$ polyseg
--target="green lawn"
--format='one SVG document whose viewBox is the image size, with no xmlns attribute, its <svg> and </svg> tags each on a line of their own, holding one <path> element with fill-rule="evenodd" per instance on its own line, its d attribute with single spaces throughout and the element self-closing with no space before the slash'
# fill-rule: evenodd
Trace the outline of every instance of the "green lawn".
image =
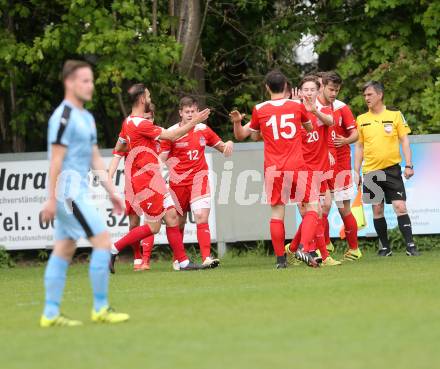
<svg viewBox="0 0 440 369">
<path fill-rule="evenodd" d="M 42 330 L 37 325 L 43 302 L 43 267 L 17 267 L 13 269 L 0 269 L 0 342 L 1 346 L 0 367 L 5 369 L 44 368 L 79 368 L 224 369 L 276 369 L 280 368 L 329 369 L 375 369 L 434 369 L 440 367 L 440 252 L 426 252 L 421 258 L 409 258 L 399 254 L 384 260 L 369 254 L 359 262 L 346 264 L 341 267 L 315 270 L 301 266 L 279 271 L 273 269 L 273 258 L 250 256 L 225 259 L 221 268 L 211 271 L 179 273 L 170 271 L 170 262 L 154 263 L 152 271 L 139 274 L 132 272 L 129 264 L 119 263 L 117 275 L 111 277 L 111 302 L 118 310 L 130 313 L 132 318 L 129 323 L 117 326 L 97 326 L 88 322 L 91 298 L 86 265 L 74 265 L 70 270 L 62 309 L 67 315 L 84 320 L 85 326 L 72 329 L 61 328 Z"/>
</svg>

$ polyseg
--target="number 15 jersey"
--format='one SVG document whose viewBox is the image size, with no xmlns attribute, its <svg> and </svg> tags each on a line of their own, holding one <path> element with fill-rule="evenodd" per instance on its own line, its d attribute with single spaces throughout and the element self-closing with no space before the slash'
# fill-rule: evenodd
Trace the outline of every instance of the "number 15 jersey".
<svg viewBox="0 0 440 369">
<path fill-rule="evenodd" d="M 266 101 L 255 106 L 253 110 L 250 126 L 251 130 L 260 132 L 263 138 L 264 144 L 264 166 L 265 170 L 269 168 L 278 171 L 292 171 L 304 169 L 305 165 L 302 148 L 302 139 L 301 130 L 302 124 L 309 121 L 304 105 L 289 99 L 279 99 Z"/>
<path fill-rule="evenodd" d="M 170 173 L 169 181 L 172 186 L 185 186 L 192 185 L 194 178 L 199 172 L 208 170 L 208 167 L 205 156 L 205 150 L 206 146 L 214 147 L 222 142 L 219 136 L 205 124 L 199 123 L 190 131 L 185 135 L 173 142 L 168 140 L 161 141 L 161 149 L 163 153 L 168 153 L 168 161 Z M 176 124 L 169 129 L 175 129 L 179 127 L 179 124 Z"/>
</svg>

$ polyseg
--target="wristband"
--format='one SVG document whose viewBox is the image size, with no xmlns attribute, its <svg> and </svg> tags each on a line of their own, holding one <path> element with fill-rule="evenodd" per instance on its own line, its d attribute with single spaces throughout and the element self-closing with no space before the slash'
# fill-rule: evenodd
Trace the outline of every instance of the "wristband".
<svg viewBox="0 0 440 369">
<path fill-rule="evenodd" d="M 413 165 L 406 165 L 405 168 L 410 169 L 412 169 L 413 171 L 414 167 Z"/>
</svg>

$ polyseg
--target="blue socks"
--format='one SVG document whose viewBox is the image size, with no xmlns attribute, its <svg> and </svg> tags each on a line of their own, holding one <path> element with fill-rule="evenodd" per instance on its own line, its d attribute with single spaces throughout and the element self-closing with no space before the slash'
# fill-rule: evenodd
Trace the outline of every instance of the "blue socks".
<svg viewBox="0 0 440 369">
<path fill-rule="evenodd" d="M 47 264 L 44 277 L 45 291 L 45 301 L 44 316 L 49 319 L 52 319 L 60 314 L 59 308 L 65 285 L 67 269 L 69 264 L 69 262 L 52 253 Z"/>
<path fill-rule="evenodd" d="M 94 310 L 97 312 L 104 307 L 108 307 L 108 296 L 109 274 L 110 251 L 102 249 L 94 249 L 91 256 L 89 272 L 93 293 L 94 303 Z"/>
</svg>

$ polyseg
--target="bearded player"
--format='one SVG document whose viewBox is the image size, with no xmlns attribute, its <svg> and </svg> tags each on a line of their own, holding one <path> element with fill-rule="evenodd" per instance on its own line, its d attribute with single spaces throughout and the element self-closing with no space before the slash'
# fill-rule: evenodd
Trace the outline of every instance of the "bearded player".
<svg viewBox="0 0 440 369">
<path fill-rule="evenodd" d="M 154 244 L 154 233 L 145 239 L 131 246 L 133 250 L 134 256 L 133 266 L 135 271 L 142 271 L 150 269 L 150 260 L 152 251 Z M 113 178 L 116 171 L 122 158 L 126 158 L 128 155 L 128 151 L 117 151 L 115 147 L 113 151 L 113 158 L 109 167 L 109 174 L 110 178 Z M 133 209 L 128 201 L 125 201 L 126 209 L 126 214 L 129 219 L 129 230 L 139 226 L 141 218 Z M 144 118 L 153 122 L 154 122 L 155 109 L 154 104 L 151 103 L 148 111 L 144 113 Z M 166 197 L 164 207 L 167 209 L 173 206 L 171 198 Z"/>
<path fill-rule="evenodd" d="M 347 241 L 349 248 L 344 255 L 344 260 L 357 260 L 361 258 L 362 254 L 358 246 L 358 241 L 357 234 L 358 228 L 356 220 L 351 211 L 350 201 L 354 195 L 354 189 L 351 171 L 351 161 L 350 144 L 358 141 L 358 133 L 355 119 L 349 107 L 343 102 L 336 99 L 342 85 L 342 80 L 340 76 L 334 72 L 318 73 L 321 80 L 321 88 L 318 99 L 323 106 L 331 106 L 333 111 L 335 124 L 329 130 L 328 143 L 331 163 L 334 170 L 333 177 L 329 182 L 330 190 L 331 190 L 339 212 L 344 224 Z M 323 217 L 326 228 L 325 237 L 330 250 L 333 250 L 330 240 L 329 235 L 328 214 L 331 207 L 323 207 Z"/>
<path fill-rule="evenodd" d="M 129 151 L 126 161 L 125 170 L 125 186 L 126 198 L 135 212 L 139 215 L 145 214 L 145 224 L 132 229 L 129 233 L 114 244 L 112 248 L 112 257 L 110 265 L 110 269 L 114 271 L 114 264 L 117 254 L 127 246 L 134 244 L 160 231 L 162 217 L 165 221 L 167 238 L 175 256 L 179 263 L 180 270 L 194 270 L 202 268 L 191 262 L 186 255 L 180 233 L 177 215 L 174 208 L 167 209 L 163 202 L 170 195 L 160 171 L 159 157 L 160 147 L 159 138 L 174 141 L 186 134 L 197 124 L 205 120 L 211 112 L 207 109 L 195 114 L 193 121 L 189 124 L 172 130 L 167 130 L 155 125 L 150 121 L 145 119 L 144 115 L 151 102 L 150 92 L 142 83 L 132 85 L 128 92 L 132 103 L 132 112 L 123 125 L 115 151 Z"/>
</svg>

